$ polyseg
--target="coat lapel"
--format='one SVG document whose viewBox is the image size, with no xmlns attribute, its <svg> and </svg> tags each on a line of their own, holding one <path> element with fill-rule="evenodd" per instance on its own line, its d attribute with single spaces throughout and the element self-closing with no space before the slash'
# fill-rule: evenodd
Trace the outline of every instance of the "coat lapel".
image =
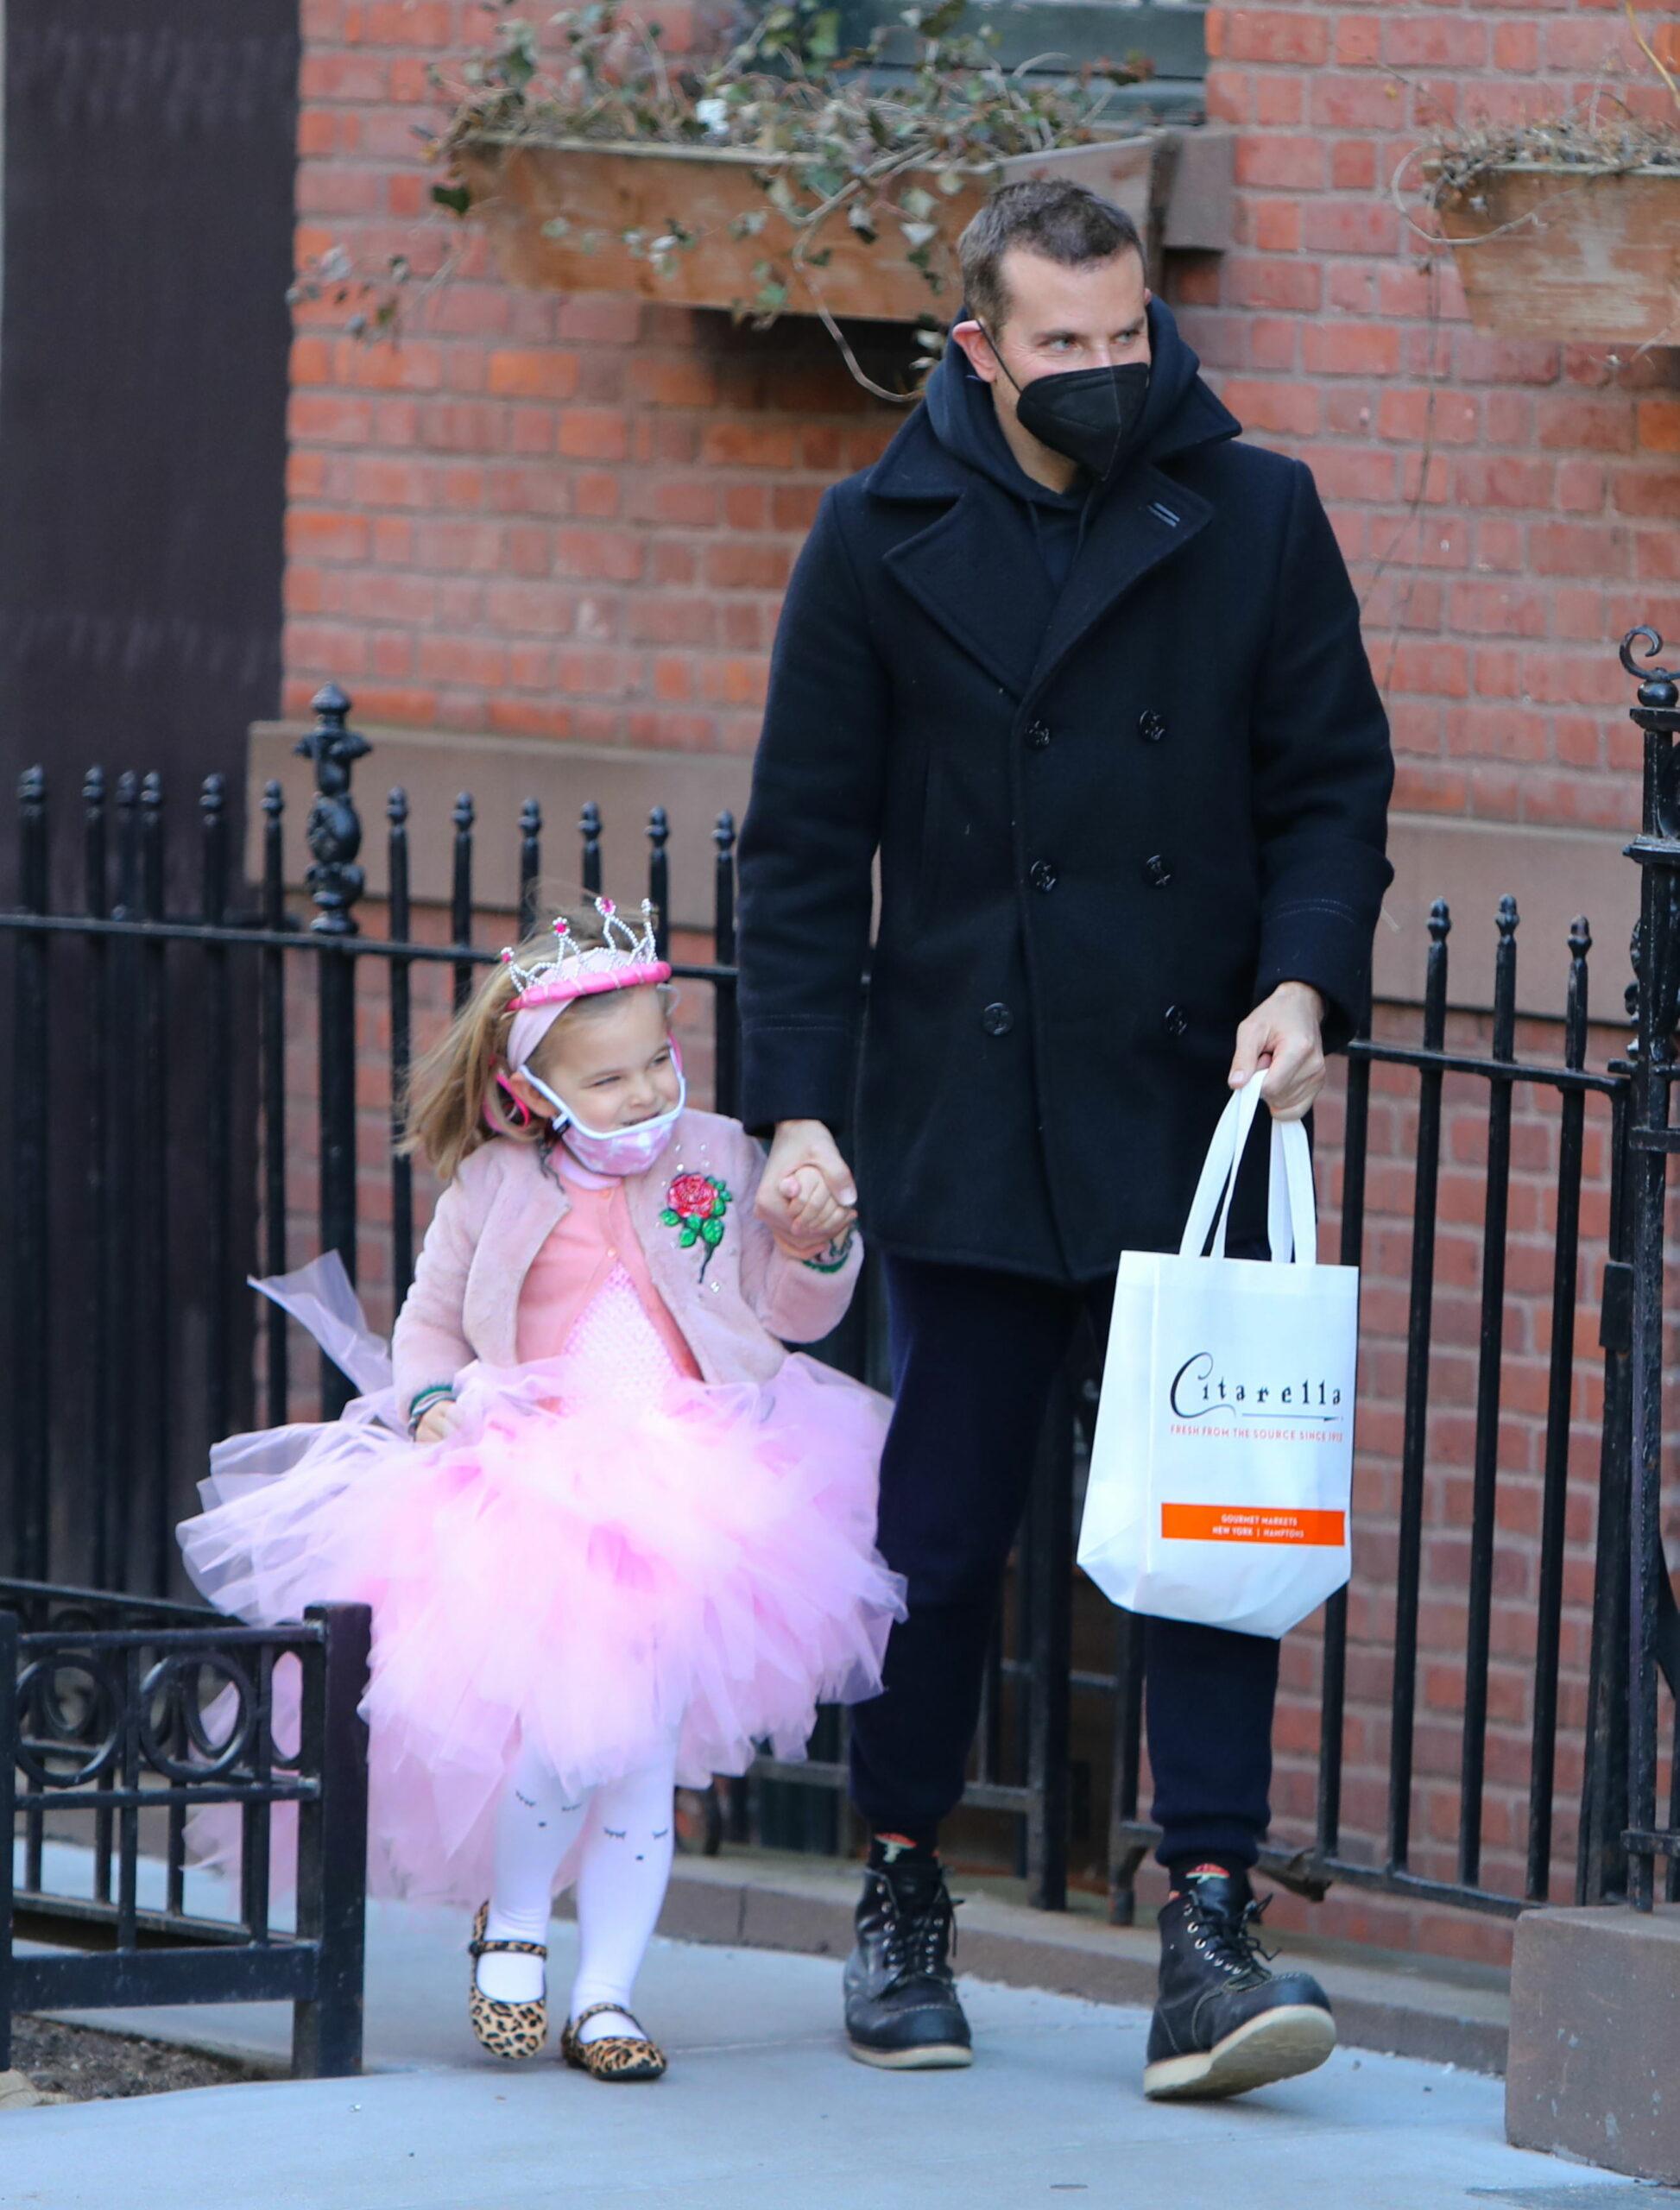
<svg viewBox="0 0 1680 2210">
<path fill-rule="evenodd" d="M 955 643 L 1007 691 L 1019 698 L 1026 690 L 1053 601 L 1026 507 L 971 476 L 956 502 L 924 529 L 889 550 L 883 563 L 900 586 Z"/>
<path fill-rule="evenodd" d="M 1026 688 L 1034 694 L 1046 685 L 1094 627 L 1146 576 L 1175 557 L 1206 527 L 1214 512 L 1209 503 L 1150 464 L 1134 470 L 1096 509 L 1066 583 L 1044 629 Z"/>
<path fill-rule="evenodd" d="M 678 1232 L 662 1220 L 672 1184 L 682 1174 L 719 1175 L 731 1190 L 732 1203 L 726 1216 L 725 1238 L 742 1231 L 741 1211 L 745 1201 L 727 1159 L 711 1159 L 705 1122 L 684 1116 L 664 1157 L 649 1171 L 632 1178 L 626 1188 L 631 1222 L 654 1285 L 682 1333 L 704 1380 L 712 1383 L 743 1378 L 720 1363 L 717 1353 L 717 1323 L 731 1321 L 739 1304 L 728 1269 L 719 1266 L 708 1277 L 714 1298 L 698 1294 L 702 1255 L 693 1247 L 683 1249 Z"/>
<path fill-rule="evenodd" d="M 670 1309 L 678 1310 L 672 1298 L 677 1285 L 670 1264 L 669 1248 L 674 1232 L 661 1227 L 660 1216 L 666 1208 L 667 1193 L 677 1172 L 676 1162 L 684 1155 L 683 1138 L 690 1125 L 685 1118 L 679 1124 L 666 1152 L 645 1173 L 630 1178 L 625 1193 L 632 1225 L 652 1279 Z"/>
<path fill-rule="evenodd" d="M 726 1216 L 726 1232 L 737 1225 L 739 1193 L 729 1184 L 726 1164 L 713 1160 L 704 1121 L 685 1112 L 663 1155 L 646 1171 L 629 1179 L 625 1188 L 632 1225 L 651 1276 L 673 1316 L 679 1316 L 691 1298 L 701 1258 L 680 1246 L 679 1231 L 663 1221 L 672 1186 L 681 1177 L 717 1175 L 731 1188 L 733 1203 Z"/>
<path fill-rule="evenodd" d="M 502 1176 L 473 1253 L 464 1299 L 463 1323 L 465 1336 L 490 1364 L 512 1364 L 516 1358 L 518 1303 L 524 1279 L 544 1242 L 570 1207 L 563 1189 L 540 1168 L 533 1146 L 521 1146 L 531 1154 Z"/>
<path fill-rule="evenodd" d="M 871 496 L 890 502 L 938 502 L 944 511 L 886 552 L 882 565 L 949 638 L 1020 700 L 1044 687 L 1095 626 L 1136 585 L 1200 534 L 1213 515 L 1209 503 L 1169 477 L 1156 462 L 1240 433 L 1236 418 L 1198 381 L 1147 449 L 1150 458 L 1140 461 L 1098 506 L 1059 598 L 1052 592 L 1026 508 L 944 449 L 919 413 L 906 424 L 868 477 Z"/>
</svg>

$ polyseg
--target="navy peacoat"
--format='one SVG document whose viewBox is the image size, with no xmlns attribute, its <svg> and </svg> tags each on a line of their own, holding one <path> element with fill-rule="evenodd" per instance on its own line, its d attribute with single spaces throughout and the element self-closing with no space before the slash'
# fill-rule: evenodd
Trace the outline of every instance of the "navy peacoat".
<svg viewBox="0 0 1680 2210">
<path fill-rule="evenodd" d="M 1173 1247 L 1220 1108 L 1237 1025 L 1281 981 L 1311 982 L 1328 1001 L 1327 1042 L 1344 1042 L 1367 1005 L 1372 938 L 1390 870 L 1383 853 L 1392 756 L 1345 565 L 1306 465 L 1247 444 L 1159 303 L 1152 304 L 1153 402 L 1138 455 L 1094 502 L 1065 584 L 1052 590 L 1026 506 L 939 439 L 921 407 L 875 466 L 827 491 L 785 599 L 740 856 L 743 1118 L 754 1128 L 806 1116 L 854 1131 L 865 1230 L 891 1253 L 1078 1283 L 1112 1273 L 1122 1247 Z M 881 913 L 872 957 L 868 943 L 878 855 Z M 954 347 L 935 375 L 962 372 Z"/>
</svg>

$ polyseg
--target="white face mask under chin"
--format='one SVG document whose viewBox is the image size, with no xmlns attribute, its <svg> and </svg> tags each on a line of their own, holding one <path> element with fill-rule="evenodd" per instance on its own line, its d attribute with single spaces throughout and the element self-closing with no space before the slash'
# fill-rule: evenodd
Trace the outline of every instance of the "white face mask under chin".
<svg viewBox="0 0 1680 2210">
<path fill-rule="evenodd" d="M 559 1096 L 527 1067 L 520 1070 L 525 1079 L 557 1108 L 551 1124 L 578 1163 L 595 1173 L 622 1177 L 642 1171 L 654 1164 L 667 1146 L 686 1102 L 685 1079 L 679 1069 L 679 1095 L 676 1103 L 663 1114 L 622 1128 L 603 1132 L 585 1127 Z"/>
</svg>

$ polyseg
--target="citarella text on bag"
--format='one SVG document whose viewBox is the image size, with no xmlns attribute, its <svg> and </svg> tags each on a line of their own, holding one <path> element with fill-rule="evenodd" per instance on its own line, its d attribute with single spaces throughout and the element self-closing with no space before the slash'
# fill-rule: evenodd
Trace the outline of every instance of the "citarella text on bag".
<svg viewBox="0 0 1680 2210">
<path fill-rule="evenodd" d="M 1251 1403 L 1256 1405 L 1273 1405 L 1273 1418 L 1288 1416 L 1303 1420 L 1323 1416 L 1329 1424 L 1337 1424 L 1334 1410 L 1342 1405 L 1342 1390 L 1322 1379 L 1315 1382 L 1310 1378 L 1279 1386 L 1275 1384 L 1253 1385 L 1242 1380 L 1230 1384 L 1223 1378 L 1214 1380 L 1214 1354 L 1203 1349 L 1184 1361 L 1173 1377 L 1170 1392 L 1172 1409 L 1180 1420 L 1196 1420 L 1222 1410 Z"/>
</svg>

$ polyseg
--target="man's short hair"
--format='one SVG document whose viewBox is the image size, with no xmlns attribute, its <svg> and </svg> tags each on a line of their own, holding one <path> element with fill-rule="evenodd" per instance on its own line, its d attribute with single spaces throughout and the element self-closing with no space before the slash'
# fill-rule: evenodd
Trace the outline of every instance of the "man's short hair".
<svg viewBox="0 0 1680 2210">
<path fill-rule="evenodd" d="M 1031 251 L 1067 268 L 1079 268 L 1106 262 L 1127 250 L 1145 256 L 1138 226 L 1127 212 L 1085 187 L 1068 181 L 1035 180 L 1002 186 L 993 193 L 964 229 L 959 242 L 960 263 L 968 310 L 995 335 L 1006 322 L 1011 306 L 1002 273 L 1002 256 L 1012 247 Z"/>
</svg>

